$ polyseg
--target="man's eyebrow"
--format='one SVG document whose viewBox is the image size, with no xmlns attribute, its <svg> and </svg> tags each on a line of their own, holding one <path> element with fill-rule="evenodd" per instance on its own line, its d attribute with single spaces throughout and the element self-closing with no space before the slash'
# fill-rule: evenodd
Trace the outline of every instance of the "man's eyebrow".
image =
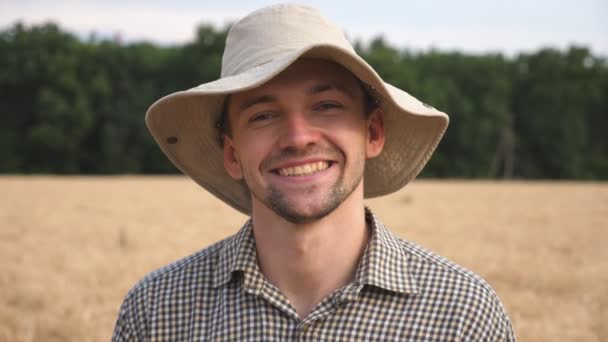
<svg viewBox="0 0 608 342">
<path fill-rule="evenodd" d="M 348 97 L 355 98 L 355 97 L 351 89 L 348 89 L 348 88 L 338 84 L 330 83 L 324 83 L 315 86 L 309 89 L 310 90 L 306 93 L 309 95 L 313 95 L 321 93 L 327 91 L 332 90 L 336 90 L 348 96 Z"/>
<path fill-rule="evenodd" d="M 272 96 L 268 95 L 263 95 L 261 96 L 255 97 L 247 100 L 241 103 L 239 106 L 240 111 L 243 111 L 255 105 L 263 103 L 275 102 L 276 98 Z"/>
<path fill-rule="evenodd" d="M 313 95 L 321 93 L 326 91 L 335 90 L 340 92 L 352 98 L 355 97 L 351 90 L 341 85 L 332 83 L 325 83 L 314 86 L 307 91 L 307 95 Z M 253 106 L 258 104 L 265 103 L 276 102 L 276 97 L 269 95 L 263 95 L 246 100 L 239 105 L 239 110 L 243 111 Z"/>
</svg>

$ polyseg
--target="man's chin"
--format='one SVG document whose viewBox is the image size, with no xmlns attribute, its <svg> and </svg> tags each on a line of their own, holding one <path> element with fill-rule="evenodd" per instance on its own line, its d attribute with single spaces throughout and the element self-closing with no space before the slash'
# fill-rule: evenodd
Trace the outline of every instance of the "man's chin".
<svg viewBox="0 0 608 342">
<path fill-rule="evenodd" d="M 331 213 L 340 205 L 341 201 L 336 198 L 327 198 L 323 200 L 313 201 L 308 200 L 309 203 L 296 203 L 289 201 L 287 201 L 280 197 L 271 196 L 266 203 L 268 208 L 272 210 L 273 212 L 287 221 L 294 224 L 308 224 L 322 219 Z"/>
<path fill-rule="evenodd" d="M 294 210 L 291 208 L 287 209 L 283 208 L 271 208 L 276 214 L 292 224 L 307 224 L 312 223 L 318 221 L 322 219 L 331 213 L 336 208 L 324 208 L 324 210 L 306 211 L 302 211 Z"/>
<path fill-rule="evenodd" d="M 293 224 L 308 224 L 323 219 L 339 207 L 352 193 L 356 187 L 354 185 L 349 191 L 341 186 L 336 185 L 329 188 L 326 192 L 322 193 L 319 189 L 302 193 L 296 195 L 284 192 L 276 188 L 270 187 L 268 192 L 264 194 L 252 192 L 253 197 L 260 203 L 280 217 Z"/>
</svg>

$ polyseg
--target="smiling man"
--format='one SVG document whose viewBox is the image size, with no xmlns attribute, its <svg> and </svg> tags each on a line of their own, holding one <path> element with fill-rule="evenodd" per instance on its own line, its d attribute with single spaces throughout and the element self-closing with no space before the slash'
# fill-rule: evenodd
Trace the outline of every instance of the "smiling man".
<svg viewBox="0 0 608 342">
<path fill-rule="evenodd" d="M 312 8 L 298 5 L 276 5 L 255 11 L 231 27 L 222 62 L 222 76 L 217 80 L 158 100 L 145 116 L 150 131 L 168 158 L 187 175 L 224 202 L 251 217 L 235 235 L 146 276 L 129 293 L 120 310 L 113 337 L 115 341 L 173 341 L 196 340 L 240 341 L 514 341 L 511 323 L 493 290 L 477 275 L 390 232 L 364 204 L 364 198 L 387 194 L 402 188 L 418 174 L 432 154 L 448 124 L 447 116 L 383 81 L 368 64 L 357 55 L 341 31 Z"/>
<path fill-rule="evenodd" d="M 366 113 L 364 91 L 354 76 L 345 69 L 331 62 L 313 59 L 300 59 L 276 77 L 258 88 L 236 94 L 230 98 L 228 109 L 231 134 L 225 136 L 224 155 L 225 167 L 234 179 L 244 179 L 252 196 L 252 211 L 254 220 L 263 213 L 271 218 L 281 218 L 295 225 L 313 223 L 325 217 L 339 208 L 344 201 L 352 197 L 360 199 L 359 209 L 363 208 L 363 178 L 365 159 L 376 157 L 382 149 L 384 138 L 381 110 L 377 108 Z M 280 226 L 285 222 L 268 222 L 269 226 Z"/>
</svg>

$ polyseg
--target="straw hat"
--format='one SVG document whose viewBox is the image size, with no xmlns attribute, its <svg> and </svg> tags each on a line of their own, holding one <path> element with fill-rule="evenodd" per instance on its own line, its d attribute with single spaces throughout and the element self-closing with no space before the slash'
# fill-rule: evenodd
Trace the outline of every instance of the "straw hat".
<svg viewBox="0 0 608 342">
<path fill-rule="evenodd" d="M 417 176 L 428 160 L 438 144 L 448 124 L 447 115 L 421 102 L 407 93 L 383 81 L 377 73 L 357 54 L 340 29 L 326 19 L 315 9 L 306 6 L 291 4 L 279 4 L 260 9 L 248 15 L 233 25 L 228 34 L 222 61 L 221 78 L 185 91 L 176 92 L 160 99 L 151 106 L 146 115 L 146 123 L 154 138 L 164 153 L 181 171 L 224 202 L 247 215 L 251 213 L 251 200 L 249 190 L 243 182 L 233 180 L 224 169 L 222 148 L 218 141 L 218 130 L 216 126 L 226 95 L 257 87 L 268 81 L 288 67 L 299 58 L 317 58 L 335 62 L 349 70 L 371 89 L 384 113 L 386 141 L 383 151 L 379 156 L 366 162 L 364 178 L 364 192 L 366 198 L 388 194 L 400 189 Z"/>
</svg>

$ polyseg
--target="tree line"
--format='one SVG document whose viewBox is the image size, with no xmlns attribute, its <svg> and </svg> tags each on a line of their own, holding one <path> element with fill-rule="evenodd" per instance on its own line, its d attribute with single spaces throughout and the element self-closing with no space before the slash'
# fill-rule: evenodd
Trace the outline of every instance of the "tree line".
<svg viewBox="0 0 608 342">
<path fill-rule="evenodd" d="M 119 173 L 173 173 L 178 172 L 164 156 L 148 132 L 143 120 L 145 111 L 156 99 L 178 90 L 183 90 L 218 78 L 227 28 L 199 25 L 195 40 L 181 45 L 161 46 L 145 42 L 123 43 L 116 39 L 79 38 L 52 23 L 28 27 L 17 23 L 0 31 L 0 173 L 114 174 Z M 373 66 L 386 81 L 409 92 L 423 101 L 451 115 L 450 127 L 422 176 L 427 177 L 564 179 L 608 179 L 608 98 L 608 62 L 604 56 L 594 55 L 588 48 L 573 46 L 564 51 L 549 48 L 509 57 L 499 54 L 474 55 L 436 50 L 417 52 L 391 45 L 381 35 L 369 42 L 354 42 L 358 53 Z"/>
</svg>

